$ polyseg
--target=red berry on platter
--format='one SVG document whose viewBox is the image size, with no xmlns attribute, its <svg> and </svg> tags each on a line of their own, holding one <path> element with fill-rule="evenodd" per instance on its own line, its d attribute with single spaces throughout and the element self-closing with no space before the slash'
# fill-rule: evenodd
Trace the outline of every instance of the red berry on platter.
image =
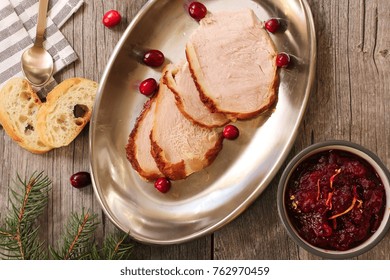
<svg viewBox="0 0 390 280">
<path fill-rule="evenodd" d="M 236 126 L 232 125 L 226 125 L 223 130 L 223 134 L 224 138 L 231 140 L 238 138 L 239 134 L 239 130 Z"/>
<path fill-rule="evenodd" d="M 171 187 L 171 183 L 170 180 L 164 177 L 160 177 L 155 181 L 154 186 L 157 190 L 163 193 L 165 193 L 169 191 Z"/>
<path fill-rule="evenodd" d="M 156 92 L 158 88 L 158 84 L 156 80 L 153 78 L 148 78 L 140 83 L 139 88 L 140 93 L 147 96 L 150 96 Z"/>
<path fill-rule="evenodd" d="M 115 10 L 110 10 L 104 14 L 103 19 L 102 21 L 105 26 L 111 28 L 109 27 L 113 27 L 120 23 L 121 19 L 121 16 L 119 12 Z"/>
<path fill-rule="evenodd" d="M 203 4 L 199 2 L 192 2 L 189 6 L 188 11 L 191 17 L 198 21 L 199 21 L 205 17 L 207 13 L 207 9 L 204 4 Z"/>
<path fill-rule="evenodd" d="M 143 62 L 147 65 L 153 67 L 158 67 L 162 65 L 164 63 L 165 59 L 164 55 L 161 51 L 157 50 L 150 50 L 144 54 L 143 58 Z"/>
<path fill-rule="evenodd" d="M 279 29 L 280 25 L 280 21 L 278 19 L 274 18 L 272 18 L 265 22 L 265 26 L 266 30 L 272 33 L 274 33 Z"/>
<path fill-rule="evenodd" d="M 283 68 L 287 67 L 290 62 L 290 56 L 288 54 L 284 53 L 279 53 L 276 57 L 276 63 L 277 67 L 279 67 Z"/>
<path fill-rule="evenodd" d="M 90 173 L 82 171 L 74 174 L 70 177 L 70 182 L 73 187 L 78 188 L 82 188 L 87 186 L 91 184 L 91 178 Z"/>
</svg>

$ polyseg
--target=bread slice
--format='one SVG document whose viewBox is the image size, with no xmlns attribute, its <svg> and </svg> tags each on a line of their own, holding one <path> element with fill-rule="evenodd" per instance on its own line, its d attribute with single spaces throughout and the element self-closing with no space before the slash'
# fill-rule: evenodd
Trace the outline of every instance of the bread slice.
<svg viewBox="0 0 390 280">
<path fill-rule="evenodd" d="M 185 116 L 196 124 L 202 126 L 210 128 L 223 126 L 231 121 L 223 114 L 211 112 L 200 99 L 199 93 L 194 82 L 187 62 L 185 62 L 178 65 L 169 65 L 164 75 L 163 80 L 170 90 L 174 93 L 177 105 L 179 109 L 183 114 Z"/>
<path fill-rule="evenodd" d="M 42 103 L 37 94 L 33 90 L 27 80 L 20 78 L 11 78 L 0 91 L 0 122 L 7 134 L 23 148 L 33 153 L 40 154 L 44 153 L 52 149 L 52 147 L 45 144 L 41 140 L 37 130 L 37 113 Z"/>
<path fill-rule="evenodd" d="M 174 95 L 164 83 L 160 82 L 159 90 L 156 102 L 156 106 L 152 131 L 151 136 L 152 154 L 160 170 L 164 175 L 172 180 L 178 180 L 183 179 L 195 172 L 199 171 L 211 164 L 219 152 L 222 148 L 222 134 L 216 129 L 212 129 L 204 128 L 195 124 L 186 118 L 180 111 L 176 105 Z"/>
<path fill-rule="evenodd" d="M 150 135 L 153 124 L 157 97 L 155 95 L 145 103 L 142 111 L 135 123 L 134 127 L 131 132 L 129 136 L 128 143 L 126 146 L 126 150 L 127 158 L 133 167 L 143 179 L 150 181 L 155 180 L 160 177 L 164 176 L 160 171 L 151 153 L 151 146 Z"/>
<path fill-rule="evenodd" d="M 200 21 L 200 25 L 190 37 L 186 45 L 186 54 L 192 75 L 202 100 L 211 110 L 227 114 L 232 120 L 239 119 L 246 119 L 255 117 L 271 107 L 276 102 L 278 81 L 277 68 L 275 63 L 276 49 L 269 35 L 250 8 L 238 11 L 217 12 L 206 17 Z"/>
<path fill-rule="evenodd" d="M 47 101 L 43 103 L 38 112 L 37 118 L 37 129 L 40 137 L 44 143 L 48 146 L 55 148 L 69 145 L 82 130 L 89 121 L 91 116 L 96 93 L 98 85 L 96 82 L 82 78 L 71 78 L 62 82 L 53 89 L 47 96 Z"/>
</svg>

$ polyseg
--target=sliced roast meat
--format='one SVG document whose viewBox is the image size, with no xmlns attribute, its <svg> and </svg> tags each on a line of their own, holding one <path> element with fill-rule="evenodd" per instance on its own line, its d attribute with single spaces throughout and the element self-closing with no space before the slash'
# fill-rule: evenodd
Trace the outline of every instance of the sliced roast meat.
<svg viewBox="0 0 390 280">
<path fill-rule="evenodd" d="M 130 162 L 132 166 L 139 174 L 143 178 L 148 181 L 154 180 L 164 175 L 159 171 L 157 164 L 151 154 L 151 146 L 150 135 L 153 123 L 155 110 L 156 102 L 157 97 L 155 96 L 148 100 L 144 105 L 144 107 L 140 115 L 137 119 L 135 123 L 134 127 L 130 134 L 126 147 L 126 151 L 127 157 Z"/>
<path fill-rule="evenodd" d="M 164 76 L 164 82 L 175 95 L 177 105 L 180 111 L 188 118 L 196 124 L 209 128 L 222 126 L 226 124 L 230 121 L 224 114 L 211 112 L 200 99 L 199 93 L 193 80 L 191 74 L 188 64 L 188 62 L 184 62 L 177 65 L 169 65 Z"/>
<path fill-rule="evenodd" d="M 191 36 L 186 46 L 186 54 L 190 69 L 202 100 L 211 110 L 227 114 L 232 119 L 246 119 L 254 117 L 268 109 L 275 103 L 277 95 L 277 68 L 275 64 L 276 49 L 269 35 L 250 8 L 239 11 L 218 12 L 211 14 L 200 21 L 200 25 Z"/>
<path fill-rule="evenodd" d="M 165 84 L 160 83 L 159 91 L 157 96 L 156 107 L 153 126 L 151 136 L 152 154 L 155 159 L 160 170 L 164 175 L 172 180 L 176 180 L 183 179 L 193 173 L 201 170 L 211 164 L 221 149 L 222 147 L 222 134 L 216 129 L 208 129 L 195 124 L 184 116 L 176 106 L 174 94 L 170 90 Z"/>
</svg>

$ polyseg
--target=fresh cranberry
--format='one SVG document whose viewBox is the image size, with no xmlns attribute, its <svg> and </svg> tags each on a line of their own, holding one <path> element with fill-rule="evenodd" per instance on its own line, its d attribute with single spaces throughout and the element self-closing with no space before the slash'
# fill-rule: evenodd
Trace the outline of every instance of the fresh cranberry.
<svg viewBox="0 0 390 280">
<path fill-rule="evenodd" d="M 115 10 L 110 10 L 104 14 L 103 19 L 102 21 L 105 26 L 111 28 L 109 27 L 113 27 L 119 24 L 121 20 L 121 16 L 119 12 Z"/>
<path fill-rule="evenodd" d="M 272 18 L 265 22 L 265 26 L 266 30 L 267 30 L 272 33 L 275 33 L 280 27 L 280 21 L 278 19 Z"/>
<path fill-rule="evenodd" d="M 147 96 L 150 96 L 155 93 L 158 87 L 158 84 L 156 80 L 152 78 L 148 78 L 140 83 L 139 88 L 140 93 Z"/>
<path fill-rule="evenodd" d="M 192 2 L 189 6 L 188 11 L 191 17 L 198 21 L 199 21 L 205 17 L 207 13 L 207 9 L 204 4 L 203 4 L 199 2 Z"/>
<path fill-rule="evenodd" d="M 290 56 L 288 54 L 284 53 L 279 53 L 276 58 L 276 63 L 277 67 L 279 67 L 283 68 L 287 67 L 290 61 Z"/>
<path fill-rule="evenodd" d="M 163 193 L 165 193 L 169 191 L 171 187 L 171 183 L 170 180 L 164 177 L 160 177 L 155 181 L 154 186 L 157 190 Z"/>
<path fill-rule="evenodd" d="M 223 134 L 224 138 L 231 140 L 238 138 L 239 134 L 239 130 L 236 126 L 232 125 L 226 125 L 223 130 Z"/>
<path fill-rule="evenodd" d="M 70 177 L 70 182 L 73 187 L 78 188 L 82 188 L 87 186 L 91 184 L 91 178 L 90 173 L 82 171 L 83 172 L 78 172 L 74 174 Z"/>
<path fill-rule="evenodd" d="M 147 65 L 153 67 L 158 67 L 162 65 L 164 63 L 165 59 L 164 55 L 161 51 L 157 50 L 150 50 L 144 54 L 143 58 L 143 62 Z"/>
</svg>

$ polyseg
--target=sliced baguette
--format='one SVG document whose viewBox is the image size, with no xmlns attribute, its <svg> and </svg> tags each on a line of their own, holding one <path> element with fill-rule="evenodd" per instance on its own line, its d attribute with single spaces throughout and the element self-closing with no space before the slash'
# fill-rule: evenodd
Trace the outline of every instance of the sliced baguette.
<svg viewBox="0 0 390 280">
<path fill-rule="evenodd" d="M 98 85 L 96 82 L 82 78 L 70 78 L 57 85 L 47 96 L 47 101 L 43 103 L 38 112 L 37 118 L 37 129 L 40 137 L 45 144 L 50 147 L 56 148 L 69 145 L 78 135 L 89 121 L 91 116 L 96 93 Z"/>
<path fill-rule="evenodd" d="M 52 149 L 52 147 L 44 143 L 40 138 L 37 128 L 37 115 L 42 103 L 37 94 L 33 90 L 27 81 L 22 78 L 11 78 L 0 91 L 0 122 L 7 134 L 23 148 L 33 153 L 40 154 L 44 153 Z"/>
<path fill-rule="evenodd" d="M 238 119 L 248 119 L 254 117 L 267 110 L 274 104 L 277 98 L 277 89 L 278 83 L 277 68 L 275 63 L 276 49 L 269 35 L 251 9 L 245 9 L 240 11 L 218 12 L 206 17 L 200 21 L 200 25 L 191 36 L 186 45 L 186 55 L 194 81 L 200 93 L 202 101 L 213 111 L 224 113 L 233 120 Z"/>
<path fill-rule="evenodd" d="M 222 148 L 222 134 L 216 129 L 212 129 L 204 128 L 195 124 L 186 118 L 180 111 L 176 105 L 174 95 L 164 83 L 160 82 L 160 85 L 157 100 L 152 131 L 150 136 L 152 148 L 152 154 L 161 172 L 167 177 L 172 180 L 178 180 L 183 179 L 195 172 L 199 171 L 211 164 Z"/>
<path fill-rule="evenodd" d="M 196 124 L 208 128 L 219 127 L 224 125 L 231 121 L 223 114 L 217 112 L 215 113 L 211 112 L 200 99 L 199 93 L 194 82 L 187 62 L 176 65 L 169 65 L 164 75 L 163 80 L 170 90 L 174 93 L 177 105 L 179 109 L 183 114 L 185 116 Z"/>
<path fill-rule="evenodd" d="M 156 101 L 157 98 L 156 95 L 145 103 L 142 111 L 135 123 L 134 127 L 129 136 L 128 143 L 126 146 L 126 152 L 127 158 L 133 167 L 144 180 L 151 181 L 163 176 L 163 175 L 160 171 L 151 153 L 151 145 L 150 136 L 151 130 L 153 125 Z"/>
</svg>

